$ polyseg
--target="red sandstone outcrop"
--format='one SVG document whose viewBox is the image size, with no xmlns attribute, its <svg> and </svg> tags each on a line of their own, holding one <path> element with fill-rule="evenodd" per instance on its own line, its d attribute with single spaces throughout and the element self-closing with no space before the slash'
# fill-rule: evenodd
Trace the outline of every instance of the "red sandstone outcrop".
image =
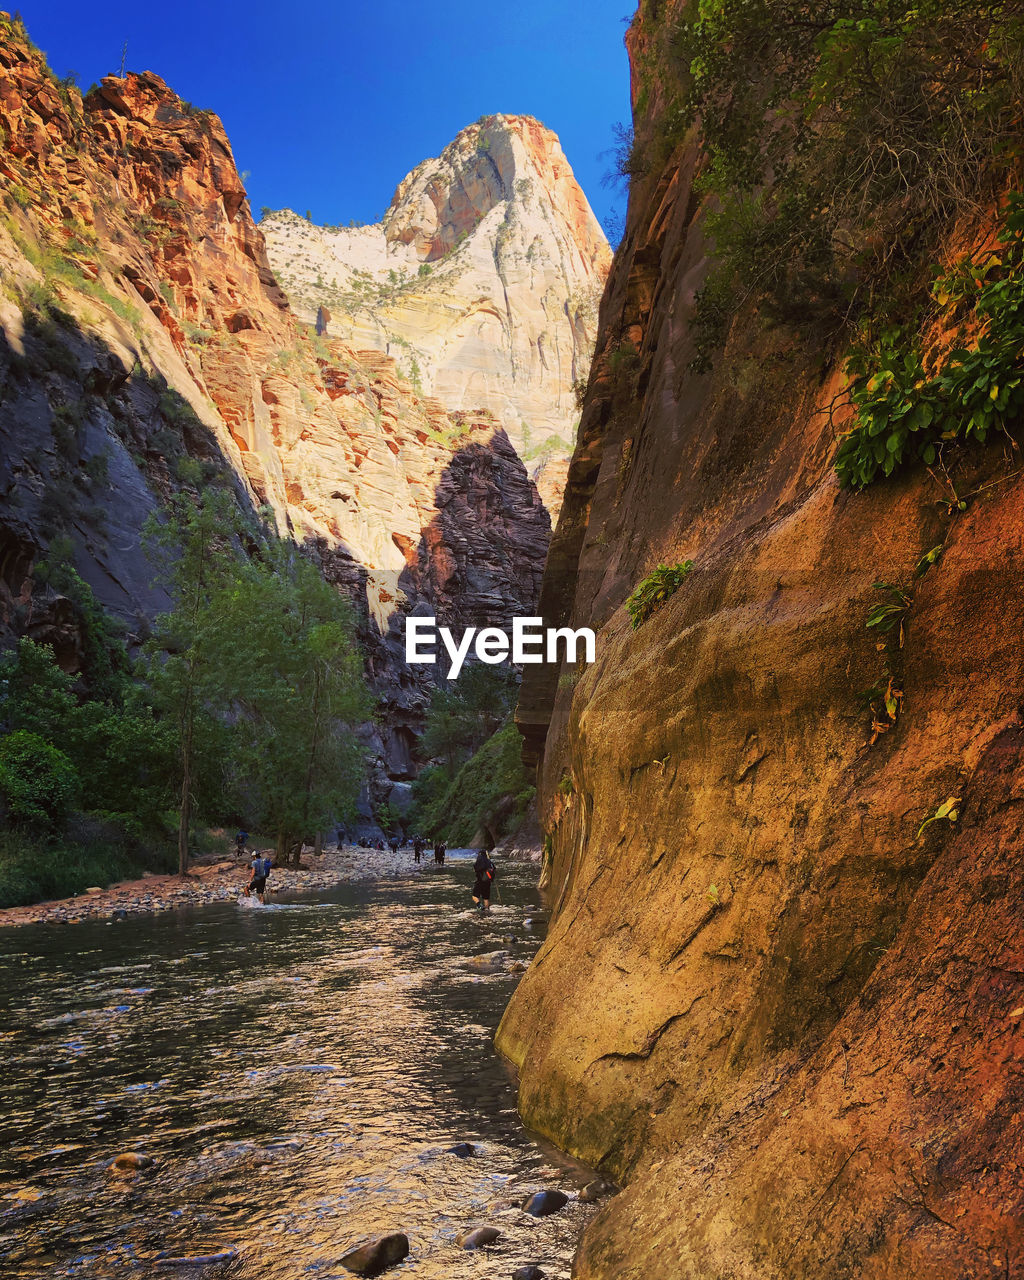
<svg viewBox="0 0 1024 1280">
<path fill-rule="evenodd" d="M 107 78 L 83 100 L 75 87 L 56 83 L 17 23 L 0 16 L 0 128 L 7 143 L 0 164 L 4 208 L 0 236 L 3 403 L 0 407 L 0 534 L 5 628 L 55 640 L 67 667 L 76 667 L 74 631 L 62 632 L 62 603 L 31 574 L 55 536 L 70 536 L 78 569 L 106 603 L 134 626 L 166 602 L 150 586 L 151 571 L 139 548 L 141 524 L 162 498 L 180 484 L 200 485 L 230 468 L 241 501 L 264 505 L 281 533 L 314 546 L 330 578 L 350 592 L 367 615 L 371 665 L 402 743 L 379 746 L 390 767 L 408 777 L 411 730 L 424 701 L 424 687 L 404 672 L 391 620 L 425 603 L 454 624 L 462 619 L 500 621 L 533 608 L 549 529 L 548 515 L 501 427 L 486 411 L 458 413 L 412 386 L 382 351 L 357 352 L 337 339 L 319 337 L 293 315 L 271 269 L 219 119 L 184 102 L 152 72 Z"/>
<path fill-rule="evenodd" d="M 827 407 L 839 389 L 838 369 L 823 370 L 783 333 L 740 318 L 713 375 L 691 374 L 693 299 L 707 256 L 689 149 L 633 187 L 627 229 L 605 297 L 593 380 L 541 591 L 546 620 L 599 627 L 597 664 L 578 677 L 528 669 L 518 714 L 530 753 L 540 760 L 540 816 L 551 843 L 544 870 L 554 907 L 549 936 L 509 1006 L 497 1042 L 521 1070 L 520 1108 L 527 1123 L 627 1185 L 588 1229 L 574 1273 L 584 1280 L 901 1280 L 1012 1276 L 1024 1247 L 1021 1123 L 1024 1071 L 1024 876 L 1022 872 L 1024 489 L 1011 446 L 961 451 L 955 465 L 958 492 L 973 495 L 962 513 L 921 467 L 855 494 L 838 488 Z M 905 702 L 897 725 L 872 746 L 861 694 L 879 680 L 883 660 L 865 623 L 879 578 L 913 584 L 902 655 Z M 622 604 L 631 588 L 657 564 L 690 558 L 698 567 L 675 595 L 634 632 Z M 951 796 L 960 797 L 958 823 L 920 824 Z M 943 545 L 941 565 L 914 579 L 922 552 Z"/>
<path fill-rule="evenodd" d="M 286 209 L 261 221 L 272 264 L 299 315 L 312 322 L 326 302 L 331 310 L 331 332 L 358 347 L 389 351 L 406 377 L 451 408 L 468 411 L 483 407 L 496 416 L 536 479 L 550 511 L 557 513 L 579 414 L 572 383 L 588 374 L 596 330 L 597 309 L 611 260 L 611 251 L 553 132 L 528 116 L 492 115 L 464 129 L 439 157 L 425 160 L 401 182 L 380 224 L 353 228 L 316 226 Z"/>
</svg>

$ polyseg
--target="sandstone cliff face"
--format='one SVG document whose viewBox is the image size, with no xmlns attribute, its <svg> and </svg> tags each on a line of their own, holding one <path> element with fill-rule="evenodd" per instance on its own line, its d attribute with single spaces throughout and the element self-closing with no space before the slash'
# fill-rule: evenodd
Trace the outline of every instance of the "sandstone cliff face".
<svg viewBox="0 0 1024 1280">
<path fill-rule="evenodd" d="M 973 496 L 962 514 L 929 475 L 912 469 L 859 495 L 838 489 L 827 408 L 841 386 L 837 371 L 814 364 L 781 333 L 738 322 L 713 375 L 692 375 L 690 317 L 707 258 L 689 152 L 633 187 L 627 229 L 603 304 L 595 368 L 541 592 L 547 621 L 599 627 L 597 663 L 577 679 L 528 668 L 518 714 L 530 753 L 540 761 L 540 815 L 551 842 L 545 870 L 554 910 L 549 936 L 507 1010 L 497 1042 L 521 1070 L 520 1106 L 527 1123 L 627 1184 L 586 1234 L 574 1274 L 596 1280 L 776 1280 L 919 1276 L 947 1280 L 1012 1274 L 1021 1250 L 1024 886 L 1018 850 L 1021 838 L 1024 488 L 1009 444 L 961 455 L 956 488 Z M 879 578 L 906 583 L 913 593 L 902 654 L 905 707 L 896 727 L 873 746 L 859 695 L 878 681 L 884 658 L 865 624 Z M 654 565 L 690 557 L 698 567 L 675 596 L 634 633 L 621 604 Z M 950 796 L 961 797 L 960 822 L 917 827 Z M 942 544 L 941 563 L 914 581 L 921 552 Z"/>
<path fill-rule="evenodd" d="M 572 383 L 587 376 L 596 330 L 596 312 L 611 260 L 610 249 L 554 134 L 531 117 L 494 115 L 467 128 L 435 159 L 426 160 L 401 182 L 380 224 L 359 228 L 317 227 L 285 209 L 261 222 L 271 262 L 298 315 L 311 322 L 327 308 L 330 332 L 359 347 L 391 352 L 404 376 L 455 410 L 487 409 L 497 418 L 536 479 L 550 511 L 557 512 L 578 417 Z"/>
<path fill-rule="evenodd" d="M 401 378 L 392 357 L 318 337 L 293 316 L 274 276 L 218 118 L 185 104 L 154 74 L 109 77 L 83 100 L 75 88 L 55 82 L 17 24 L 0 16 L 0 125 L 7 143 L 0 165 L 5 211 L 0 227 L 0 328 L 0 493 L 4 629 L 54 641 L 68 669 L 77 667 L 77 641 L 70 608 L 32 573 L 55 538 L 70 539 L 78 569 L 102 599 L 137 632 L 165 601 L 149 585 L 151 572 L 138 544 L 144 519 L 173 488 L 205 484 L 228 471 L 242 503 L 262 505 L 281 533 L 314 547 L 327 574 L 357 600 L 389 730 L 373 742 L 385 780 L 412 776 L 411 742 L 430 685 L 404 668 L 396 629 L 404 612 L 416 608 L 461 620 L 501 622 L 533 607 L 550 527 L 543 504 L 498 422 L 486 412 L 454 413 Z"/>
</svg>

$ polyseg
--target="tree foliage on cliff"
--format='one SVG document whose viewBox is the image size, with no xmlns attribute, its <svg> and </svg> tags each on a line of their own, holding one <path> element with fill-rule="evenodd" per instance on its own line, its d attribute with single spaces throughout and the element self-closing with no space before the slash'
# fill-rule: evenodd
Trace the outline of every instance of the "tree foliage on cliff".
<svg viewBox="0 0 1024 1280">
<path fill-rule="evenodd" d="M 677 138 L 698 123 L 703 151 L 700 184 L 714 199 L 707 225 L 716 245 L 716 265 L 699 300 L 704 363 L 739 305 L 755 300 L 770 317 L 814 326 L 826 338 L 865 314 L 886 317 L 905 304 L 905 284 L 928 263 L 939 238 L 962 214 L 983 208 L 1021 156 L 1021 102 L 1024 91 L 1024 10 L 1010 0 L 839 0 L 813 5 L 787 0 L 695 0 L 663 35 L 664 65 L 676 79 L 660 129 Z"/>
<path fill-rule="evenodd" d="M 509 722 L 492 735 L 459 769 L 452 779 L 441 769 L 426 769 L 414 784 L 417 823 L 430 837 L 444 837 L 451 846 L 465 846 L 481 833 L 488 844 L 493 844 L 518 825 L 534 793 L 534 788 L 521 759 L 522 739 L 514 724 Z"/>
<path fill-rule="evenodd" d="M 1024 405 L 1024 196 L 1010 197 L 997 249 L 971 256 L 937 279 L 930 291 L 938 322 L 945 333 L 968 329 L 976 336 L 929 361 L 921 350 L 915 335 L 897 326 L 856 347 L 846 364 L 855 425 L 841 440 L 835 469 L 844 485 L 859 489 L 915 458 L 929 467 L 941 462 L 944 449 L 963 440 L 985 441 L 997 430 L 1007 434 L 1020 420 Z"/>
<path fill-rule="evenodd" d="M 473 661 L 464 667 L 458 679 L 435 689 L 432 695 L 419 748 L 428 758 L 440 758 L 449 779 L 453 778 L 461 764 L 487 740 L 508 718 L 516 701 L 519 679 L 514 667 L 502 664 L 493 666 Z"/>
</svg>

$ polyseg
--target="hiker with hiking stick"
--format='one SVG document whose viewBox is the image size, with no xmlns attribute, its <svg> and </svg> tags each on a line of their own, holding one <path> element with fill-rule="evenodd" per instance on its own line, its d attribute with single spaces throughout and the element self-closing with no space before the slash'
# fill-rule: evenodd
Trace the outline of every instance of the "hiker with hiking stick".
<svg viewBox="0 0 1024 1280">
<path fill-rule="evenodd" d="M 497 869 L 485 850 L 481 850 L 474 863 L 475 881 L 472 895 L 474 904 L 483 912 L 488 912 L 490 908 L 491 889 Z"/>
</svg>

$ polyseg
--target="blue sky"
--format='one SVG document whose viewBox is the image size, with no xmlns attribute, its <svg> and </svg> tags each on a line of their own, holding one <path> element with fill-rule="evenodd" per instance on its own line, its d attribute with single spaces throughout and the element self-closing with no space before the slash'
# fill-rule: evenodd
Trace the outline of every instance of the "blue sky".
<svg viewBox="0 0 1024 1280">
<path fill-rule="evenodd" d="M 601 184 L 610 166 L 614 124 L 629 120 L 627 59 L 622 41 L 632 0 L 510 0 L 484 7 L 478 0 L 441 0 L 433 6 L 410 0 L 252 0 L 245 4 L 213 0 L 114 0 L 86 6 L 79 0 L 18 0 L 28 30 L 59 76 L 75 70 L 84 88 L 119 67 L 123 43 L 128 42 L 127 68 L 157 72 L 183 97 L 222 116 L 253 205 L 311 210 L 316 222 L 374 221 L 381 215 L 401 178 L 422 159 L 437 154 L 462 127 L 486 113 L 530 113 L 554 129 L 599 219 L 624 213 L 625 193 Z"/>
</svg>

